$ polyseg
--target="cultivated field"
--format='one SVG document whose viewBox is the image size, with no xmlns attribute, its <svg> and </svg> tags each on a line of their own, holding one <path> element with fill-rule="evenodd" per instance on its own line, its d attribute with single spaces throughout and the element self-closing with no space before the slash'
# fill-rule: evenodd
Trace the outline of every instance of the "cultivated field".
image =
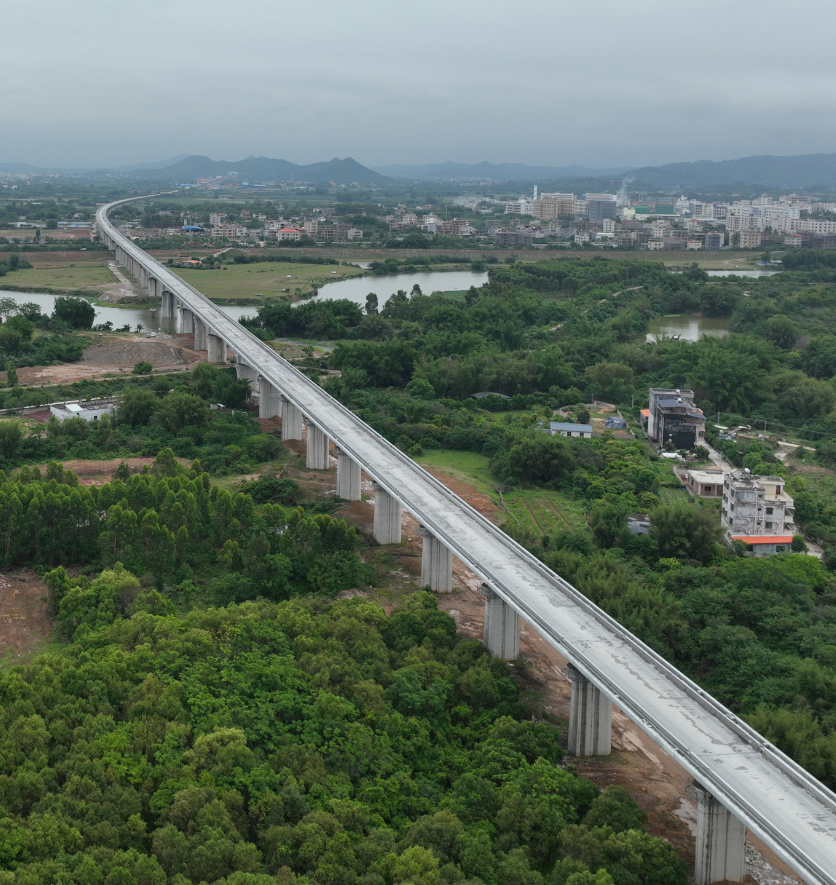
<svg viewBox="0 0 836 885">
<path fill-rule="evenodd" d="M 303 292 L 309 292 L 314 285 L 320 286 L 326 283 L 362 274 L 361 269 L 343 266 L 264 262 L 254 264 L 236 265 L 225 265 L 223 270 L 198 270 L 187 268 L 173 268 L 177 273 L 211 299 L 226 301 L 258 301 L 259 294 L 267 297 L 279 295 L 288 288 L 291 294 L 298 288 Z"/>
</svg>

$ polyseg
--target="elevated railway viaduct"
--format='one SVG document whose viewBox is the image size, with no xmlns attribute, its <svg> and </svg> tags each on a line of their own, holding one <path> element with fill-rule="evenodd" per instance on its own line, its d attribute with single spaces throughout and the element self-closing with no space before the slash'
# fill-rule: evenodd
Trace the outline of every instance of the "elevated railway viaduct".
<svg viewBox="0 0 836 885">
<path fill-rule="evenodd" d="M 177 318 L 181 332 L 194 333 L 196 349 L 206 350 L 209 362 L 223 362 L 228 351 L 234 352 L 238 376 L 247 378 L 258 393 L 261 417 L 282 416 L 282 437 L 306 441 L 306 463 L 311 469 L 329 468 L 329 439 L 337 449 L 336 493 L 346 500 L 359 500 L 361 470 L 375 481 L 374 536 L 383 545 L 401 541 L 401 511 L 405 509 L 419 521 L 423 540 L 422 583 L 441 593 L 451 589 L 453 553 L 482 579 L 486 606 L 484 642 L 491 653 L 510 660 L 519 653 L 519 621 L 521 617 L 567 659 L 572 682 L 569 751 L 578 755 L 609 754 L 613 703 L 617 706 L 695 779 L 690 791 L 698 806 L 695 872 L 697 885 L 744 878 L 746 829 L 755 834 L 810 885 L 836 885 L 836 795 L 448 489 L 191 286 L 120 233 L 107 217 L 111 209 L 130 200 L 107 204 L 97 211 L 98 235 L 150 295 L 161 300 L 163 317 Z"/>
</svg>

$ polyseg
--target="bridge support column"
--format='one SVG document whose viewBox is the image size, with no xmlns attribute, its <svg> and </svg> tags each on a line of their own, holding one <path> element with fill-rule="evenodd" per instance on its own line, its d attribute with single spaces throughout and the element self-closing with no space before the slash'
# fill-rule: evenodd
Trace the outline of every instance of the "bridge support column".
<svg viewBox="0 0 836 885">
<path fill-rule="evenodd" d="M 303 436 L 303 419 L 302 412 L 288 400 L 282 396 L 281 398 L 282 440 L 302 440 Z"/>
<path fill-rule="evenodd" d="M 307 425 L 306 467 L 309 469 L 328 469 L 329 465 L 329 442 L 327 434 L 308 419 Z"/>
<path fill-rule="evenodd" d="M 353 461 L 349 455 L 337 449 L 337 486 L 336 493 L 339 498 L 352 501 L 361 500 L 361 470 L 360 465 Z"/>
<path fill-rule="evenodd" d="M 207 331 L 205 323 L 196 315 L 194 315 L 194 349 L 199 351 L 206 350 L 207 344 Z"/>
<path fill-rule="evenodd" d="M 237 357 L 236 362 L 236 375 L 239 380 L 243 380 L 245 379 L 251 382 L 251 387 L 253 388 L 257 387 L 259 375 L 255 369 L 245 363 L 241 362 Z"/>
<path fill-rule="evenodd" d="M 175 298 L 174 294 L 163 289 L 161 296 L 161 318 L 166 319 L 174 318 L 176 314 L 175 307 Z"/>
<path fill-rule="evenodd" d="M 569 725 L 568 746 L 569 753 L 576 756 L 607 755 L 611 752 L 612 712 L 612 702 L 578 670 L 570 663 L 567 668 L 572 684 Z"/>
<path fill-rule="evenodd" d="M 139 270 L 138 277 L 141 288 L 147 288 L 149 279 L 148 274 L 145 268 L 140 265 Z"/>
<path fill-rule="evenodd" d="M 222 338 L 210 332 L 207 335 L 207 360 L 211 363 L 223 363 L 225 360 L 225 346 Z"/>
<path fill-rule="evenodd" d="M 503 660 L 515 660 L 519 655 L 519 614 L 487 585 L 483 583 L 480 591 L 485 601 L 483 642 L 489 653 Z"/>
<path fill-rule="evenodd" d="M 157 279 L 149 275 L 147 279 L 147 289 L 149 297 L 155 299 L 158 297 L 157 292 L 157 287 L 158 283 Z"/>
<path fill-rule="evenodd" d="M 278 390 L 263 377 L 258 375 L 257 379 L 259 396 L 259 418 L 271 418 L 280 414 L 281 406 Z"/>
<path fill-rule="evenodd" d="M 695 866 L 695 885 L 708 885 L 721 881 L 741 882 L 746 872 L 745 852 L 746 838 L 746 827 L 735 818 L 708 790 L 695 783 L 686 790 L 697 801 L 697 824 Z"/>
<path fill-rule="evenodd" d="M 193 312 L 189 309 L 182 306 L 179 311 L 179 330 L 181 334 L 187 334 L 194 333 L 195 329 L 195 320 Z"/>
<path fill-rule="evenodd" d="M 422 553 L 421 586 L 427 587 L 436 592 L 448 593 L 452 591 L 452 553 L 446 545 L 432 534 L 429 530 L 422 526 L 418 529 L 422 537 Z"/>
<path fill-rule="evenodd" d="M 380 484 L 374 483 L 375 493 L 373 537 L 380 544 L 399 544 L 401 540 L 401 513 L 402 509 L 400 503 L 387 492 L 383 488 Z"/>
</svg>

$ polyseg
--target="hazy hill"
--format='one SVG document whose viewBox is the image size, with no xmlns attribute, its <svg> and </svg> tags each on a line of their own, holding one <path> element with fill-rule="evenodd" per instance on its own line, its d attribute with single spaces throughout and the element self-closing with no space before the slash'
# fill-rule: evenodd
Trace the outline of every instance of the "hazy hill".
<svg viewBox="0 0 836 885">
<path fill-rule="evenodd" d="M 239 161 L 213 160 L 205 156 L 193 155 L 162 169 L 142 170 L 138 173 L 143 177 L 156 179 L 163 178 L 176 181 L 188 181 L 198 178 L 220 176 L 235 172 L 239 180 L 268 181 L 292 181 L 325 184 L 332 181 L 339 184 L 362 183 L 381 183 L 387 181 L 384 176 L 363 166 L 351 158 L 338 159 L 306 165 L 298 165 L 285 160 L 262 157 L 250 157 Z"/>
<path fill-rule="evenodd" d="M 519 163 L 503 163 L 495 164 L 484 161 L 476 164 L 457 163 L 449 161 L 435 164 L 409 165 L 398 164 L 386 166 L 374 167 L 374 171 L 390 177 L 424 180 L 461 180 L 530 181 L 537 178 L 560 179 L 569 179 L 623 174 L 633 167 L 593 168 L 576 165 L 562 167 L 540 166 L 531 166 Z"/>
<path fill-rule="evenodd" d="M 786 156 L 762 155 L 724 161 L 713 161 L 705 160 L 634 169 L 630 177 L 641 183 L 661 188 L 682 188 L 715 185 L 726 185 L 743 184 L 785 188 L 836 187 L 836 153 Z"/>
</svg>

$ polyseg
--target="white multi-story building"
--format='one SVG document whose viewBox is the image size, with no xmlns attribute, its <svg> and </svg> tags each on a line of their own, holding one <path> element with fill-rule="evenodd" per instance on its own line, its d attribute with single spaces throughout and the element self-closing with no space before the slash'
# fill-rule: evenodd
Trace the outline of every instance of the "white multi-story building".
<svg viewBox="0 0 836 885">
<path fill-rule="evenodd" d="M 210 233 L 213 238 L 230 239 L 238 239 L 246 237 L 247 233 L 247 229 L 239 225 L 233 224 L 221 224 L 213 227 Z"/>
<path fill-rule="evenodd" d="M 505 207 L 505 214 L 533 215 L 533 201 L 525 197 L 521 197 L 519 200 L 506 202 Z"/>
<path fill-rule="evenodd" d="M 794 523 L 794 500 L 785 491 L 786 479 L 776 476 L 752 476 L 748 470 L 736 470 L 725 476 L 722 496 L 721 523 L 727 543 L 737 540 L 747 544 L 749 551 L 757 556 L 761 556 L 790 551 L 792 540 L 796 530 Z"/>
</svg>

